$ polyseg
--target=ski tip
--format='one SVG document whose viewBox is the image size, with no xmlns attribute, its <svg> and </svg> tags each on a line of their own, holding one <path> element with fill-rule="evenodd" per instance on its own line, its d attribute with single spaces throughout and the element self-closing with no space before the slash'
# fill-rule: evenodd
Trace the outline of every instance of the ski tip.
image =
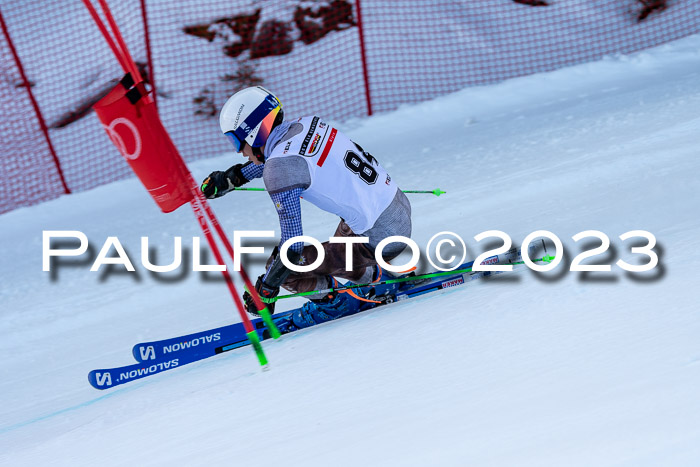
<svg viewBox="0 0 700 467">
<path fill-rule="evenodd" d="M 266 372 L 267 372 L 270 370 L 270 366 L 269 363 L 267 363 L 261 366 L 261 371 Z"/>
<path fill-rule="evenodd" d="M 103 390 L 108 388 L 112 386 L 111 374 L 103 370 L 91 370 L 88 375 L 88 380 L 91 386 L 99 390 Z"/>
<path fill-rule="evenodd" d="M 134 359 L 138 362 L 142 362 L 141 355 L 141 345 L 138 344 L 133 346 L 132 351 L 132 355 Z"/>
</svg>

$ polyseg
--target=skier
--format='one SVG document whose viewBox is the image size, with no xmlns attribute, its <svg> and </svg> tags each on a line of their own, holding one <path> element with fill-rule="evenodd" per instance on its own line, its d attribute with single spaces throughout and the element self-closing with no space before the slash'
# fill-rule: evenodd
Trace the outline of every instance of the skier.
<svg viewBox="0 0 700 467">
<path fill-rule="evenodd" d="M 208 199 L 217 198 L 261 176 L 278 213 L 281 231 L 280 243 L 268 260 L 266 272 L 258 278 L 255 287 L 262 298 L 275 298 L 281 287 L 293 293 L 314 291 L 337 287 L 339 278 L 361 284 L 379 281 L 388 276 L 375 262 L 375 249 L 381 240 L 394 235 L 411 237 L 411 207 L 409 201 L 378 161 L 361 147 L 317 116 L 304 117 L 284 122 L 282 106 L 279 100 L 265 88 L 258 86 L 241 90 L 228 99 L 220 112 L 220 128 L 238 152 L 249 159 L 247 163 L 234 165 L 227 170 L 212 172 L 202 183 L 201 190 Z M 333 237 L 365 237 L 368 243 L 352 243 L 352 271 L 346 271 L 346 244 L 323 242 L 325 257 L 320 266 L 310 272 L 300 273 L 291 271 L 283 264 L 278 252 L 284 242 L 291 238 L 303 235 L 300 202 L 301 197 L 326 211 L 340 216 L 340 222 Z M 361 295 L 368 290 L 354 289 L 353 297 L 348 293 L 316 294 L 298 311 L 293 314 L 291 326 L 302 328 L 359 311 L 367 299 Z M 314 263 L 318 256 L 316 248 L 299 242 L 289 248 L 287 256 L 291 263 L 305 265 Z M 383 260 L 389 261 L 399 255 L 406 245 L 400 242 L 392 242 L 382 249 Z M 257 315 L 258 311 L 251 296 L 246 292 L 243 297 L 249 314 Z M 274 307 L 272 302 L 267 308 L 273 313 Z"/>
</svg>

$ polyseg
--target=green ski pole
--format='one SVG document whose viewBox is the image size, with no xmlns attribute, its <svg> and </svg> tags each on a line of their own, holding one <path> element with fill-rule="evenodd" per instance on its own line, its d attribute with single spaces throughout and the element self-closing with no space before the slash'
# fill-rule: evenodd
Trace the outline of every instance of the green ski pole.
<svg viewBox="0 0 700 467">
<path fill-rule="evenodd" d="M 414 281 L 421 280 L 450 275 L 467 273 L 472 271 L 472 267 L 462 269 L 433 273 L 386 280 L 372 283 L 360 284 L 356 284 L 335 288 L 331 288 L 320 290 L 283 295 L 268 299 L 261 297 L 264 302 L 270 303 L 282 299 L 306 296 L 320 294 L 325 294 L 364 287 Z M 532 261 L 549 263 L 556 257 L 547 255 L 541 258 L 535 259 Z M 524 260 L 507 264 L 511 265 L 517 265 L 524 264 Z"/>
<path fill-rule="evenodd" d="M 266 307 L 259 311 L 260 316 L 270 332 L 272 338 L 277 339 L 282 336 L 280 332 L 273 320 L 270 312 L 267 307 Z M 260 294 L 260 299 L 265 303 L 269 303 L 271 302 L 266 300 Z M 245 289 L 248 293 L 252 295 L 250 291 L 246 286 Z M 254 333 L 257 339 L 257 334 L 255 331 Z M 251 341 L 252 342 L 255 348 L 255 344 Z"/>
<path fill-rule="evenodd" d="M 440 196 L 441 194 L 445 194 L 446 192 L 441 190 L 438 188 L 434 189 L 436 190 L 401 190 L 405 193 L 418 193 L 433 194 L 436 196 Z"/>
<path fill-rule="evenodd" d="M 434 194 L 436 196 L 447 193 L 437 188 L 433 190 L 401 190 L 405 193 L 430 194 Z M 255 188 L 241 187 L 237 187 L 232 190 L 241 191 L 253 191 L 262 192 L 267 191 L 263 188 Z"/>
</svg>

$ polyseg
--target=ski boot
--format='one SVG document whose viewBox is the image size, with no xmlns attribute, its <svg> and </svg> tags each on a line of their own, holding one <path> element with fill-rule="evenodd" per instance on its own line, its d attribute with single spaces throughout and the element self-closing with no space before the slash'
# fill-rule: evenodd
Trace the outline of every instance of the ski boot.
<svg viewBox="0 0 700 467">
<path fill-rule="evenodd" d="M 357 287 L 338 292 L 334 292 L 321 299 L 311 299 L 299 309 L 294 311 L 289 315 L 272 318 L 282 334 L 357 313 L 374 307 L 381 304 L 392 303 L 399 291 L 408 286 L 412 286 L 414 282 L 404 282 L 372 285 L 376 282 L 416 275 L 413 272 L 399 276 L 395 276 L 376 265 L 372 275 L 372 283 L 361 287 Z M 336 289 L 339 285 L 338 281 L 329 275 L 329 285 Z M 346 282 L 345 286 L 352 286 L 353 282 Z"/>
<path fill-rule="evenodd" d="M 381 281 L 414 275 L 413 273 L 400 276 L 391 275 L 376 265 L 372 275 L 372 282 L 366 286 L 350 288 L 339 292 L 335 292 L 322 299 L 311 300 L 292 314 L 292 322 L 299 328 L 307 327 L 370 309 L 383 304 L 392 303 L 395 299 L 397 293 L 406 283 L 404 282 L 372 285 Z M 329 275 L 329 283 L 334 288 L 338 288 L 338 281 Z M 343 285 L 346 287 L 354 285 L 351 281 Z"/>
<path fill-rule="evenodd" d="M 299 309 L 293 312 L 291 317 L 294 325 L 299 329 L 304 328 L 356 313 L 363 309 L 363 301 L 354 297 L 346 292 L 339 292 L 335 291 L 320 299 L 314 299 L 310 300 Z M 339 284 L 335 278 L 329 276 L 329 282 L 333 288 L 337 288 Z"/>
<path fill-rule="evenodd" d="M 284 313 L 279 316 L 273 316 L 272 319 L 282 335 L 293 331 L 336 319 L 343 316 L 356 313 L 362 310 L 363 302 L 345 293 L 333 292 L 320 299 L 312 299 L 307 302 L 300 308 L 289 313 Z M 329 275 L 329 286 L 331 285 L 335 288 L 339 287 L 338 281 Z"/>
<path fill-rule="evenodd" d="M 415 276 L 415 272 L 411 272 L 404 274 L 396 275 L 384 270 L 376 264 L 371 283 L 363 287 L 355 289 L 359 295 L 366 299 L 374 301 L 378 301 L 383 304 L 392 303 L 395 299 L 397 294 L 402 290 L 415 286 L 417 282 L 409 281 L 395 282 L 387 284 L 379 282 Z"/>
</svg>

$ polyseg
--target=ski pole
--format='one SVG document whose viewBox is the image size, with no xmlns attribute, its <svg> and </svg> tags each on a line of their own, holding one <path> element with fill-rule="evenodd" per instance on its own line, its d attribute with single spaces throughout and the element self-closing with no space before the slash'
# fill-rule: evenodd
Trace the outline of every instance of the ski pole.
<svg viewBox="0 0 700 467">
<path fill-rule="evenodd" d="M 330 288 L 314 291 L 283 295 L 268 299 L 261 296 L 262 301 L 269 303 L 282 299 L 306 296 L 320 294 L 326 294 L 334 292 L 340 292 L 357 288 L 413 281 L 427 279 L 449 275 L 463 274 L 472 271 L 473 266 L 457 270 L 438 272 L 440 273 L 430 273 L 421 275 L 398 278 L 363 284 L 354 284 L 346 286 L 334 288 Z M 533 262 L 542 262 L 549 263 L 556 258 L 554 256 L 547 255 L 533 260 Z M 524 264 L 524 261 L 519 261 L 507 264 L 516 265 Z"/>
<path fill-rule="evenodd" d="M 445 194 L 446 192 L 441 190 L 437 188 L 433 190 L 401 190 L 405 193 L 410 193 L 429 194 L 433 194 L 436 196 L 440 196 L 441 194 Z"/>
<path fill-rule="evenodd" d="M 441 196 L 439 195 L 447 193 L 437 188 L 433 190 L 402 190 L 402 192 L 407 193 L 433 194 L 436 196 Z M 241 191 L 258 191 L 260 192 L 267 190 L 263 188 L 255 188 L 237 187 L 232 190 Z"/>
</svg>

